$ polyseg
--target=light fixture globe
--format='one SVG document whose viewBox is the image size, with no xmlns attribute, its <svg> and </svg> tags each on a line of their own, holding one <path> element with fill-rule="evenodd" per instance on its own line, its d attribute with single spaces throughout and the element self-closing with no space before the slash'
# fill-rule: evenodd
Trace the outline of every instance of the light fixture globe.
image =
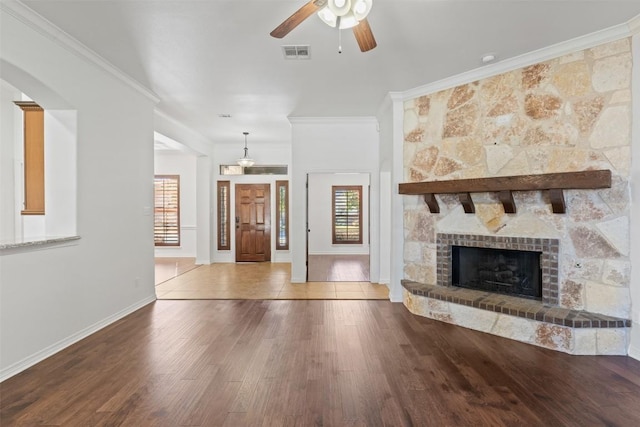
<svg viewBox="0 0 640 427">
<path fill-rule="evenodd" d="M 243 132 L 244 138 L 245 138 L 244 155 L 243 157 L 237 160 L 238 165 L 242 167 L 249 167 L 251 166 L 256 162 L 248 156 L 247 140 L 248 132 Z"/>
<path fill-rule="evenodd" d="M 366 18 L 371 10 L 372 6 L 372 0 L 352 0 L 352 10 L 354 14 L 355 18 L 358 22 Z"/>
<path fill-rule="evenodd" d="M 351 9 L 351 0 L 328 0 L 327 7 L 337 16 L 343 16 L 347 14 Z"/>
<path fill-rule="evenodd" d="M 355 27 L 359 23 L 355 16 L 353 12 L 349 11 L 349 12 L 340 18 L 340 22 L 339 27 L 341 29 L 347 29 Z"/>
<path fill-rule="evenodd" d="M 243 158 L 237 160 L 237 162 L 240 166 L 245 167 L 249 167 L 251 166 L 256 162 L 252 159 L 243 157 Z"/>
<path fill-rule="evenodd" d="M 337 20 L 337 16 L 327 7 L 325 7 L 322 9 L 317 13 L 319 17 L 324 23 L 333 28 L 337 27 L 336 26 Z"/>
</svg>

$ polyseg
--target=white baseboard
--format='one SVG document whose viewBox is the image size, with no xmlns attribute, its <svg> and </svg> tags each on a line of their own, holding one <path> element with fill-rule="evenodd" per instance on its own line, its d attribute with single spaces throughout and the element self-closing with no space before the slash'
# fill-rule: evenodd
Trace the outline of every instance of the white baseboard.
<svg viewBox="0 0 640 427">
<path fill-rule="evenodd" d="M 321 251 L 319 252 L 309 252 L 309 255 L 332 255 L 336 256 L 345 255 L 370 255 L 369 251 L 356 251 L 352 252 L 338 251 L 330 252 L 332 251 Z"/>
<path fill-rule="evenodd" d="M 290 283 L 306 283 L 306 277 L 298 277 L 292 276 L 290 281 L 292 282 Z"/>
<path fill-rule="evenodd" d="M 640 322 L 633 320 L 630 332 L 630 344 L 628 350 L 628 356 L 636 360 L 640 360 L 640 331 L 637 329 L 640 328 Z M 635 320 L 640 316 L 635 311 L 632 315 Z"/>
<path fill-rule="evenodd" d="M 635 347 L 631 345 L 628 351 L 628 356 L 632 358 L 640 361 L 640 348 Z"/>
<path fill-rule="evenodd" d="M 155 301 L 157 296 L 153 295 L 143 299 L 108 317 L 88 327 L 81 330 L 74 334 L 51 345 L 1 370 L 0 371 L 0 382 L 1 382 L 21 372 L 77 342 L 122 318 L 147 305 Z"/>
<path fill-rule="evenodd" d="M 389 295 L 390 299 L 391 302 L 398 303 L 402 303 L 403 301 L 403 296 L 402 287 L 398 290 L 390 291 Z"/>
</svg>

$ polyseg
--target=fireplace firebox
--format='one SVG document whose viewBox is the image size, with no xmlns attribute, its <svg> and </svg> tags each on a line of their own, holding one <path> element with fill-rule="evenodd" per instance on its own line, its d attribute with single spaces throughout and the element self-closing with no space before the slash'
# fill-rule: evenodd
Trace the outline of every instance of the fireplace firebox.
<svg viewBox="0 0 640 427">
<path fill-rule="evenodd" d="M 455 286 L 516 296 L 525 298 L 541 300 L 542 292 L 540 260 L 542 252 L 459 246 L 452 246 L 451 251 L 452 285 Z"/>
<path fill-rule="evenodd" d="M 558 294 L 558 280 L 559 270 L 558 266 L 559 240 L 551 238 L 518 237 L 506 236 L 495 236 L 463 234 L 437 233 L 437 286 L 455 286 L 456 283 L 460 283 L 460 276 L 455 283 L 453 277 L 453 248 L 458 247 L 499 250 L 503 250 L 504 264 L 507 265 L 506 259 L 510 259 L 510 251 L 527 252 L 534 253 L 533 257 L 537 260 L 538 266 L 532 270 L 537 271 L 537 277 L 530 277 L 524 285 L 528 288 L 530 283 L 540 283 L 539 287 L 534 296 L 528 290 L 522 294 L 511 293 L 515 296 L 521 296 L 532 299 L 538 299 L 544 304 L 555 306 L 559 305 Z M 482 275 L 485 281 L 507 283 L 502 281 L 511 273 L 492 274 L 486 269 Z M 480 278 L 480 272 L 470 273 L 468 268 L 463 268 L 462 283 L 479 279 L 465 279 L 465 274 L 474 274 Z M 514 261 L 510 260 L 506 270 L 512 270 Z M 494 285 L 504 290 L 510 288 L 505 285 Z M 499 260 L 498 265 L 493 267 L 494 271 L 497 267 L 499 273 L 501 268 Z M 520 288 L 522 288 L 524 279 L 520 279 Z M 495 288 L 490 290 L 484 292 L 495 291 Z"/>
</svg>

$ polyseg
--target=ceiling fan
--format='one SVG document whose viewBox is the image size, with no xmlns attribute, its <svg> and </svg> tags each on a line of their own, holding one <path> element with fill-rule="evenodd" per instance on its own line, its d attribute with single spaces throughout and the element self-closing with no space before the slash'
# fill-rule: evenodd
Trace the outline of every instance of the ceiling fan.
<svg viewBox="0 0 640 427">
<path fill-rule="evenodd" d="M 362 52 L 366 52 L 375 48 L 377 44 L 368 22 L 366 18 L 372 7 L 372 0 L 311 0 L 295 12 L 269 34 L 276 38 L 282 38 L 310 16 L 317 12 L 320 19 L 328 25 L 334 28 L 343 29 L 353 28 L 354 35 Z"/>
</svg>

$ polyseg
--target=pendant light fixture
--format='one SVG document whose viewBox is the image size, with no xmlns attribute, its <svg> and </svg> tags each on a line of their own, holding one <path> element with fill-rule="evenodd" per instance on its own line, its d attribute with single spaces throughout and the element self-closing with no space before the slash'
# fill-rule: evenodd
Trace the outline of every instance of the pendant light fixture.
<svg viewBox="0 0 640 427">
<path fill-rule="evenodd" d="M 245 141 L 244 152 L 244 156 L 241 158 L 237 160 L 237 162 L 240 166 L 245 167 L 249 167 L 251 166 L 256 162 L 248 156 L 247 139 L 247 137 L 249 133 L 245 131 L 244 133 L 243 131 Z"/>
</svg>

